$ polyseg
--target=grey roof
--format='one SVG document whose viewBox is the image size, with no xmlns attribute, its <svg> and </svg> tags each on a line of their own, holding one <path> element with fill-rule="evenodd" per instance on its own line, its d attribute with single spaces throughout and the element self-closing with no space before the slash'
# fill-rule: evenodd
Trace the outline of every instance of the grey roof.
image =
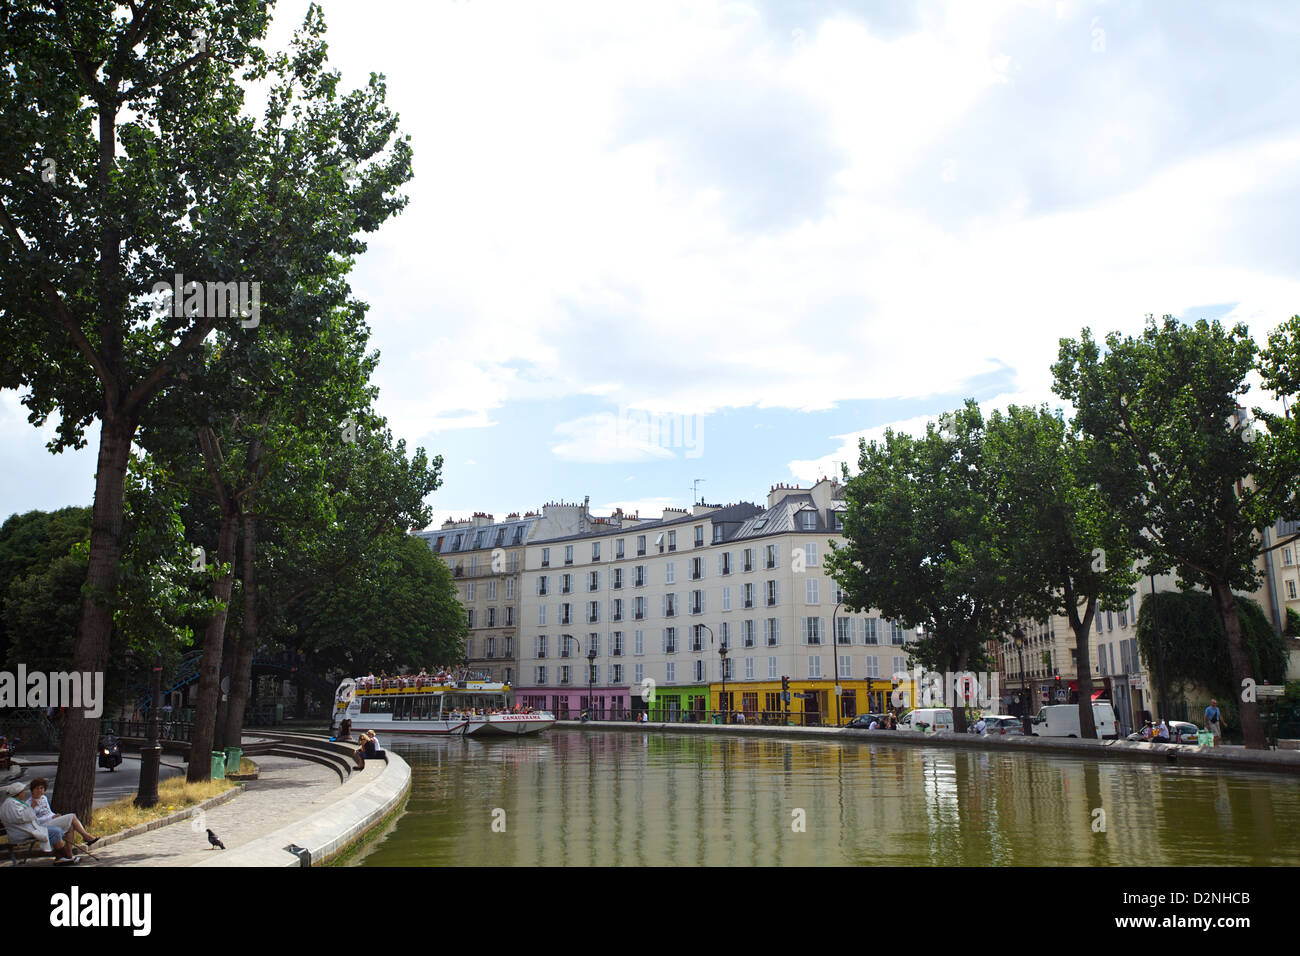
<svg viewBox="0 0 1300 956">
<path fill-rule="evenodd" d="M 729 540 L 761 537 L 775 534 L 804 531 L 834 533 L 834 529 L 830 522 L 829 514 L 823 513 L 817 509 L 810 494 L 793 494 L 785 497 L 774 506 L 748 519 Z M 813 529 L 806 529 L 799 526 L 795 515 L 803 511 L 810 511 L 816 516 Z"/>
<path fill-rule="evenodd" d="M 666 529 L 675 529 L 682 525 L 692 524 L 707 520 L 715 524 L 738 524 L 759 510 L 756 504 L 748 502 L 737 503 L 703 514 L 689 514 L 666 520 L 660 519 L 645 519 L 632 526 L 595 525 L 585 532 L 530 541 L 529 544 L 549 544 L 591 539 L 595 537 L 650 534 Z"/>
<path fill-rule="evenodd" d="M 520 544 L 527 543 L 532 526 L 537 520 L 537 516 L 498 522 L 476 527 L 469 527 L 438 529 L 416 532 L 416 536 L 422 538 L 435 553 L 449 554 L 513 546 L 517 529 L 523 528 Z M 450 546 L 457 534 L 463 535 L 461 547 L 453 551 Z M 439 537 L 444 538 L 444 547 L 440 552 L 435 549 Z"/>
</svg>

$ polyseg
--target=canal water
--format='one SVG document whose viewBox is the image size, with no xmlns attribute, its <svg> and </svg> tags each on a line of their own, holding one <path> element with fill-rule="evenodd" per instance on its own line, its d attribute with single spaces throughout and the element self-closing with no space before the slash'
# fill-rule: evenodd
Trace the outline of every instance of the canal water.
<svg viewBox="0 0 1300 956">
<path fill-rule="evenodd" d="M 834 739 L 556 729 L 538 737 L 520 739 L 410 738 L 383 741 L 410 763 L 414 779 L 406 812 L 357 864 L 364 866 L 703 865 L 1091 865 L 1300 865 L 1300 788 L 1294 775 L 1235 773 L 1137 762 L 881 744 L 850 736 Z"/>
</svg>

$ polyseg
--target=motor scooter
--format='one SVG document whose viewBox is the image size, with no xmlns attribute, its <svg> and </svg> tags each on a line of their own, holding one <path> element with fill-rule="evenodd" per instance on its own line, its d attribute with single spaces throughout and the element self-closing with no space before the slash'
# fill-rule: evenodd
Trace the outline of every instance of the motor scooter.
<svg viewBox="0 0 1300 956">
<path fill-rule="evenodd" d="M 106 768 L 113 772 L 122 761 L 120 750 L 120 745 L 115 735 L 109 734 L 101 740 L 99 749 L 98 762 L 99 768 Z"/>
</svg>

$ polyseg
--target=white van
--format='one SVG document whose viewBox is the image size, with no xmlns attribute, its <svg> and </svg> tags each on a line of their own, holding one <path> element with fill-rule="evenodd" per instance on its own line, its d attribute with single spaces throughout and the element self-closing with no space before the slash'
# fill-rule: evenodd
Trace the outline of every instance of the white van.
<svg viewBox="0 0 1300 956">
<path fill-rule="evenodd" d="M 953 717 L 952 710 L 947 708 L 918 708 L 910 711 L 900 718 L 897 725 L 898 731 L 916 731 L 931 732 L 944 731 L 951 732 L 953 728 Z"/>
<path fill-rule="evenodd" d="M 1078 704 L 1044 706 L 1032 720 L 1031 731 L 1033 736 L 1052 737 L 1080 737 Z M 1111 702 L 1097 701 L 1092 704 L 1095 727 L 1099 739 L 1116 739 L 1118 732 L 1116 717 Z"/>
</svg>

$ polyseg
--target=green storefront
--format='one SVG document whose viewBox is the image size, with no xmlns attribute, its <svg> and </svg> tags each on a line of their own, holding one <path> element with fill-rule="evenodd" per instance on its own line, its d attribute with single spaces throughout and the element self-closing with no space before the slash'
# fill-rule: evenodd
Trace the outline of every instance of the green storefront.
<svg viewBox="0 0 1300 956">
<path fill-rule="evenodd" d="M 709 708 L 709 685 L 703 684 L 695 686 L 674 686 L 669 688 L 655 687 L 654 701 L 648 704 L 648 719 L 652 722 L 705 722 L 707 718 L 706 714 Z"/>
</svg>

